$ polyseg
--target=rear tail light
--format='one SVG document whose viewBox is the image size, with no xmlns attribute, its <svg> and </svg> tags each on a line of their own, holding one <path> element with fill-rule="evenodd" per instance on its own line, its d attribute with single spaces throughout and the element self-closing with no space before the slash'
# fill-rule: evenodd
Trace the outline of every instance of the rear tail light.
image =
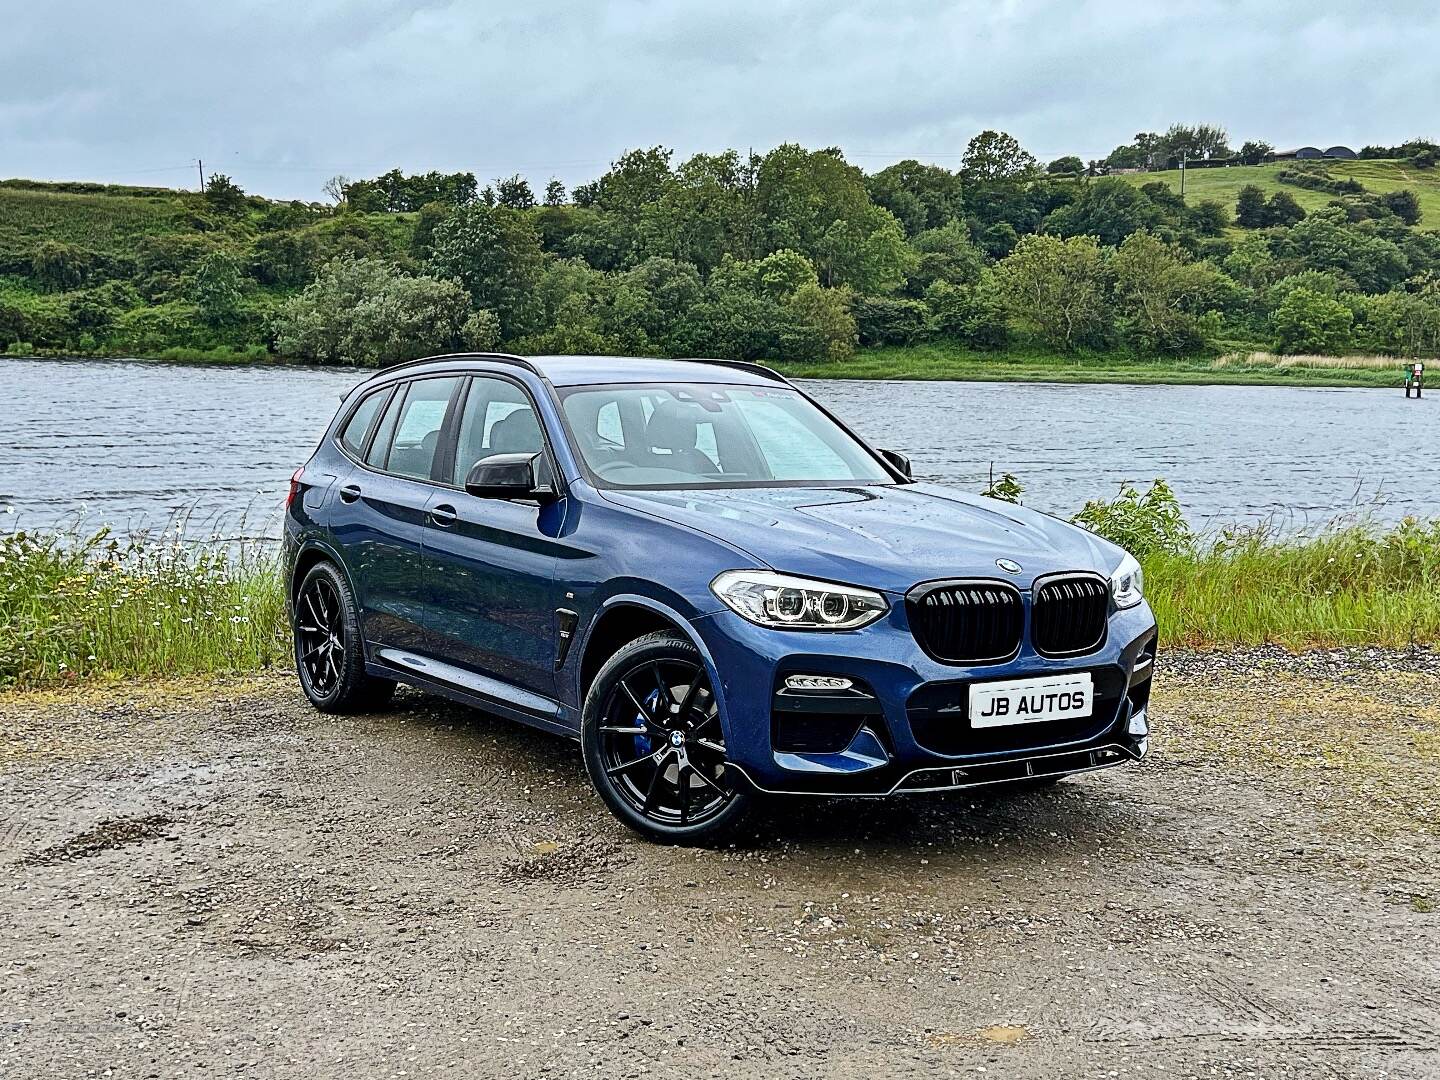
<svg viewBox="0 0 1440 1080">
<path fill-rule="evenodd" d="M 303 465 L 301 468 L 297 468 L 290 478 L 288 491 L 284 503 L 286 509 L 289 509 L 299 493 L 302 491 L 302 479 L 304 471 Z"/>
</svg>

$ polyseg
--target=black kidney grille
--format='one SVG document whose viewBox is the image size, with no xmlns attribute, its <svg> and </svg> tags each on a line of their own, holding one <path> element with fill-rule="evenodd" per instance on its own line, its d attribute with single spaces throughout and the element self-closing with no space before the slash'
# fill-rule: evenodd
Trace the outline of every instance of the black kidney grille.
<svg viewBox="0 0 1440 1080">
<path fill-rule="evenodd" d="M 1046 579 L 1035 589 L 1032 606 L 1032 642 L 1037 652 L 1049 656 L 1074 656 L 1097 650 L 1105 640 L 1109 609 L 1108 585 L 1097 578 L 1085 576 Z"/>
<path fill-rule="evenodd" d="M 915 638 L 930 655 L 945 662 L 970 663 L 1004 660 L 1018 652 L 1023 632 L 1024 617 L 1020 593 L 1008 584 L 982 581 L 950 583 L 926 586 L 907 597 L 907 611 Z"/>
</svg>

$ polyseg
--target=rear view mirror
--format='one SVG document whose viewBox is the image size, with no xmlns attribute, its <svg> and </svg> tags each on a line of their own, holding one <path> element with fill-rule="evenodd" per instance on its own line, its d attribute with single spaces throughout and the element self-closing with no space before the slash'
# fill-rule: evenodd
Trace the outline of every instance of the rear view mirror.
<svg viewBox="0 0 1440 1080">
<path fill-rule="evenodd" d="M 543 499 L 553 494 L 553 489 L 540 478 L 542 454 L 530 452 L 491 455 L 477 462 L 470 468 L 465 481 L 465 491 L 474 497 L 501 499 Z"/>
<path fill-rule="evenodd" d="M 875 450 L 884 460 L 908 479 L 913 478 L 909 457 L 894 450 L 882 449 Z"/>
</svg>

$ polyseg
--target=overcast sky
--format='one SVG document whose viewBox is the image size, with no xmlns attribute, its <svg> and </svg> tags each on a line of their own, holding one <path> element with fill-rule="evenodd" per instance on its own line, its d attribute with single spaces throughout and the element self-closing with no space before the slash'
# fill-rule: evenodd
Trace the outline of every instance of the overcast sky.
<svg viewBox="0 0 1440 1080">
<path fill-rule="evenodd" d="M 391 168 L 473 170 L 482 182 L 520 171 L 539 188 L 553 175 L 569 183 L 595 178 L 624 149 L 659 144 L 687 153 L 798 142 L 811 147 L 835 145 L 868 171 L 907 156 L 955 167 L 969 137 L 986 127 L 1010 131 L 1044 161 L 1068 152 L 1097 158 L 1141 130 L 1162 129 L 1173 121 L 1222 123 L 1236 144 L 1251 136 L 1282 145 L 1385 142 L 1440 134 L 1440 5 L 1431 0 L 1185 0 L 995 0 L 921 4 L 904 0 L 511 0 L 197 0 L 163 3 L 140 0 L 0 0 L 0 175 L 195 186 L 195 157 L 261 195 L 314 199 L 330 175 L 368 176 Z"/>
</svg>

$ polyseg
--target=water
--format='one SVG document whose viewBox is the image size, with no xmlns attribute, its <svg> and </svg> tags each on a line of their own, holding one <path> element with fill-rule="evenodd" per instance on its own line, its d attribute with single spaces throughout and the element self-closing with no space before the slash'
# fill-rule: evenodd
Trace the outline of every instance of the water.
<svg viewBox="0 0 1440 1080">
<path fill-rule="evenodd" d="M 807 388 L 872 442 L 910 454 L 916 474 L 979 491 L 991 470 L 1013 472 L 1026 484 L 1025 503 L 1056 513 L 1072 514 L 1088 498 L 1112 495 L 1123 481 L 1170 480 L 1196 526 L 1275 519 L 1287 528 L 1313 527 L 1358 509 L 1384 520 L 1440 514 L 1440 472 L 1426 460 L 1437 426 L 1435 403 L 1406 401 L 1399 390 L 829 381 L 808 382 Z M 178 515 L 187 515 L 190 533 L 228 536 L 275 533 L 288 476 L 306 458 L 344 393 L 367 373 L 348 369 L 202 367 L 131 362 L 0 359 L 0 380 L 8 406 L 0 416 L 8 437 L 0 441 L 0 509 L 11 513 L 1 523 L 35 527 L 76 520 L 128 530 L 161 527 Z"/>
</svg>

